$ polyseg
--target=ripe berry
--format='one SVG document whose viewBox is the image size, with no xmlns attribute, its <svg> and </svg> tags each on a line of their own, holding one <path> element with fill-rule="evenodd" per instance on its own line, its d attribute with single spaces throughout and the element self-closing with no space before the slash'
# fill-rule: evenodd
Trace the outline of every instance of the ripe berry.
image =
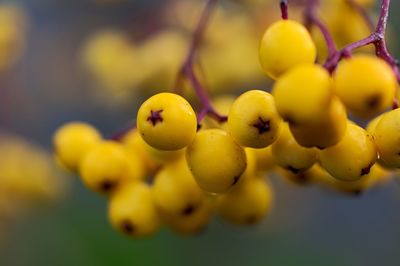
<svg viewBox="0 0 400 266">
<path fill-rule="evenodd" d="M 334 88 L 335 92 L 340 98 L 351 112 L 357 116 L 368 118 L 378 114 L 386 109 L 390 108 L 393 102 L 397 85 L 397 81 L 393 71 L 385 61 L 375 56 L 369 55 L 357 55 L 352 58 L 343 60 L 339 65 L 334 75 Z"/>
<path fill-rule="evenodd" d="M 400 168 L 400 125 L 399 121 L 400 117 L 400 109 L 396 109 L 382 115 L 376 125 L 374 130 L 370 130 L 374 132 L 373 133 L 379 154 L 379 158 L 385 166 L 393 168 Z M 374 127 L 370 125 L 370 128 Z"/>
<path fill-rule="evenodd" d="M 275 165 L 274 159 L 273 159 L 271 146 L 268 147 L 260 149 L 251 149 L 255 155 L 256 165 L 256 172 L 263 173 L 274 169 Z"/>
<path fill-rule="evenodd" d="M 296 173 L 307 170 L 309 168 L 317 161 L 318 157 L 318 150 L 314 148 L 306 148 L 299 145 L 294 138 L 290 131 L 287 123 L 283 123 L 281 133 L 277 141 L 272 144 L 272 154 L 277 164 L 282 167 Z"/>
<path fill-rule="evenodd" d="M 226 194 L 219 196 L 217 203 L 217 208 L 218 212 L 224 219 L 233 224 L 242 225 L 251 225 L 259 222 L 265 217 L 272 207 L 273 196 L 272 191 L 268 184 L 261 178 L 252 178 L 246 180 L 246 181 L 235 187 Z"/>
<path fill-rule="evenodd" d="M 175 215 L 162 214 L 162 218 L 164 222 L 168 225 L 170 229 L 177 233 L 184 235 L 195 235 L 200 233 L 204 231 L 208 224 L 212 214 L 212 206 L 209 199 L 204 199 L 201 203 L 190 215 L 183 216 L 179 215 Z"/>
<path fill-rule="evenodd" d="M 273 24 L 267 29 L 262 38 L 259 50 L 259 55 L 261 64 L 266 74 L 275 79 L 277 78 L 285 72 L 294 67 L 301 64 L 314 63 L 316 59 L 316 47 L 309 33 L 305 27 L 299 23 L 291 20 L 282 20 Z"/>
<path fill-rule="evenodd" d="M 119 188 L 111 197 L 108 208 L 108 217 L 113 227 L 117 230 L 127 235 L 134 237 L 142 237 L 152 235 L 159 229 L 160 223 L 160 219 L 157 213 L 156 207 L 153 200 L 150 188 L 145 183 L 137 182 L 129 183 Z"/>
<path fill-rule="evenodd" d="M 88 124 L 81 122 L 71 122 L 64 125 L 57 130 L 54 136 L 53 141 L 54 149 L 57 157 L 63 165 L 75 172 L 80 162 L 87 152 L 89 150 L 95 145 L 101 141 L 101 136 L 99 132 L 93 127 Z"/>
<path fill-rule="evenodd" d="M 182 97 L 178 95 L 170 93 L 160 93 L 153 96 L 143 103 L 138 112 L 137 121 L 138 130 L 145 141 L 151 146 L 160 150 L 178 150 L 184 148 L 192 142 L 196 134 L 197 128 L 197 120 L 195 112 L 187 101 Z"/>
<path fill-rule="evenodd" d="M 82 179 L 86 186 L 94 191 L 105 194 L 111 194 L 122 182 L 126 178 L 127 170 L 127 154 L 123 146 L 116 142 L 112 141 L 105 141 L 99 143 L 88 152 L 80 163 L 79 172 Z"/>
<path fill-rule="evenodd" d="M 244 149 L 236 143 L 228 133 L 222 130 L 216 129 L 207 129 L 209 130 L 200 131 L 196 136 L 195 140 L 188 147 L 186 153 L 187 162 L 192 173 L 199 186 L 204 190 L 211 193 L 225 193 L 239 181 L 240 177 L 246 169 L 246 155 Z"/>
<path fill-rule="evenodd" d="M 274 85 L 272 93 L 275 98 L 276 107 L 279 113 L 284 120 L 293 124 L 315 124 L 325 120 L 328 116 L 333 94 L 331 78 L 328 72 L 320 66 L 308 64 L 295 67 L 280 77 Z"/>
<path fill-rule="evenodd" d="M 334 97 L 331 104 L 327 118 L 319 123 L 303 125 L 290 124 L 290 129 L 293 135 L 296 140 L 301 146 L 308 147 L 316 147 L 322 149 L 335 145 L 342 139 L 345 133 L 347 124 L 347 115 L 346 110 L 342 102 L 336 97 Z"/>
<path fill-rule="evenodd" d="M 228 118 L 228 125 L 229 131 L 234 139 L 242 146 L 256 148 L 263 148 L 268 146 L 274 142 L 278 136 L 281 119 L 277 113 L 272 95 L 266 92 L 258 90 L 253 90 L 245 93 L 238 97 L 231 107 Z"/>
<path fill-rule="evenodd" d="M 158 208 L 163 212 L 169 215 L 179 215 L 184 216 L 191 215 L 201 204 L 204 199 L 204 192 L 200 189 L 188 167 L 185 159 L 184 158 L 176 162 L 168 164 L 156 174 L 152 190 L 155 202 Z"/>
<path fill-rule="evenodd" d="M 367 133 L 364 129 L 352 123 L 348 123 L 345 135 L 341 141 L 336 145 L 320 151 L 320 160 L 322 167 L 328 171 L 332 176 L 340 180 L 347 181 L 356 181 L 369 173 L 377 158 L 377 152 L 375 144 L 371 135 Z"/>
</svg>

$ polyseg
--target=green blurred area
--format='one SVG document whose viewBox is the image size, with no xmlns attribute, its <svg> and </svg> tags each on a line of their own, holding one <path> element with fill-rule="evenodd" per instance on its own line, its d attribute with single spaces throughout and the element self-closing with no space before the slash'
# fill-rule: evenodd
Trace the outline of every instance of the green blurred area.
<svg viewBox="0 0 400 266">
<path fill-rule="evenodd" d="M 354 198 L 312 187 L 298 187 L 284 182 L 275 177 L 271 177 L 276 197 L 274 210 L 262 224 L 249 228 L 239 228 L 227 224 L 216 217 L 205 232 L 196 237 L 181 237 L 165 229 L 151 239 L 130 239 L 115 232 L 107 221 L 105 200 L 85 189 L 77 178 L 71 176 L 74 188 L 66 201 L 31 213 L 12 226 L 6 235 L 7 239 L 0 251 L 0 266 L 60 266 L 83 265 L 87 266 L 136 265 L 226 265 L 233 266 L 237 265 L 332 266 L 350 266 L 399 265 L 400 247 L 399 243 L 400 227 L 400 186 L 394 181 L 382 189 Z M 55 76 L 51 81 L 37 81 L 37 77 L 50 78 L 54 73 L 48 71 L 59 63 L 69 65 L 64 71 L 74 69 L 70 55 L 65 53 L 63 42 L 70 39 L 68 48 L 75 49 L 80 44 L 81 38 L 71 36 L 89 31 L 90 27 L 83 25 L 81 30 L 75 31 L 88 17 L 94 18 L 90 5 L 79 6 L 67 1 L 27 1 L 20 1 L 31 10 L 32 22 L 29 46 L 25 61 L 19 70 L 24 83 L 30 84 L 33 90 L 27 92 L 38 106 L 33 113 L 23 107 L 16 112 L 12 120 L 6 125 L 16 131 L 33 137 L 49 147 L 52 131 L 63 122 L 73 118 L 89 120 L 107 132 L 126 122 L 135 112 L 134 107 L 112 115 L 112 107 L 91 103 L 90 108 L 84 104 L 92 95 L 82 92 L 74 103 L 70 98 L 64 99 L 70 105 L 58 106 L 60 99 L 51 97 L 58 90 L 79 92 L 79 86 L 74 81 L 64 84 L 62 80 L 73 76 Z M 101 16 L 111 15 L 95 25 L 106 25 L 110 22 L 117 25 L 125 22 L 128 16 L 126 8 L 108 10 L 104 9 L 98 10 Z M 390 21 L 399 43 L 400 35 L 399 1 L 393 1 Z M 37 65 L 45 51 L 49 53 L 50 59 L 45 58 Z M 52 88 L 49 93 L 42 85 Z M 58 81 L 61 87 L 53 87 Z M 396 44 L 396 54 L 400 50 Z M 149 7 L 140 6 L 141 10 Z M 137 6 L 131 2 L 130 7 Z M 118 12 L 123 14 L 119 19 Z"/>
</svg>

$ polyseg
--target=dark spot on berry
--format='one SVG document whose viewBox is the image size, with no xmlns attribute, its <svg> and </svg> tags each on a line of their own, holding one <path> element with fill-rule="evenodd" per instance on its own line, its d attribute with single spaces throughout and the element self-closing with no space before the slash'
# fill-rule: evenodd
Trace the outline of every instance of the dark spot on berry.
<svg viewBox="0 0 400 266">
<path fill-rule="evenodd" d="M 241 176 L 238 176 L 234 177 L 234 179 L 232 185 L 233 186 L 237 184 L 240 179 Z"/>
<path fill-rule="evenodd" d="M 114 189 L 116 185 L 115 182 L 110 181 L 106 180 L 102 182 L 101 181 L 100 187 L 101 191 L 108 193 L 109 192 Z"/>
<path fill-rule="evenodd" d="M 293 167 L 292 166 L 288 166 L 286 169 L 290 171 L 294 174 L 296 174 L 300 173 L 301 170 Z"/>
<path fill-rule="evenodd" d="M 309 183 L 310 179 L 309 181 L 309 178 L 306 173 L 302 172 L 298 172 L 300 173 L 296 174 L 296 182 L 300 184 L 305 184 Z"/>
<path fill-rule="evenodd" d="M 360 189 L 355 189 L 351 191 L 351 194 L 354 196 L 361 196 L 363 191 Z"/>
<path fill-rule="evenodd" d="M 372 163 L 366 167 L 361 169 L 361 176 L 367 175 L 369 174 L 371 169 L 373 165 L 373 163 Z"/>
<path fill-rule="evenodd" d="M 255 215 L 251 215 L 249 216 L 245 219 L 245 223 L 251 225 L 256 224 L 258 221 L 258 217 Z"/>
<path fill-rule="evenodd" d="M 158 123 L 163 121 L 163 116 L 162 118 L 161 113 L 163 112 L 162 108 L 161 110 L 155 111 L 151 110 L 150 116 L 147 119 L 148 122 L 152 123 L 153 127 L 154 126 Z"/>
<path fill-rule="evenodd" d="M 190 204 L 188 205 L 183 209 L 182 214 L 186 216 L 188 216 L 194 213 L 194 212 L 196 208 L 196 207 Z"/>
<path fill-rule="evenodd" d="M 326 147 L 316 146 L 319 150 L 324 150 L 325 148 Z"/>
<path fill-rule="evenodd" d="M 382 99 L 381 95 L 377 94 L 378 95 L 373 95 L 367 98 L 366 102 L 366 106 L 371 109 L 375 109 L 375 108 L 379 107 L 380 103 L 381 103 Z"/>
<path fill-rule="evenodd" d="M 263 118 L 259 117 L 258 116 L 258 121 L 254 124 L 252 126 L 258 129 L 260 135 L 264 133 L 269 131 L 270 129 L 270 121 L 268 120 L 265 121 Z"/>
<path fill-rule="evenodd" d="M 133 234 L 135 231 L 135 226 L 132 222 L 128 220 L 124 220 L 123 222 L 122 220 L 121 227 L 122 231 L 126 233 L 127 234 Z"/>
</svg>

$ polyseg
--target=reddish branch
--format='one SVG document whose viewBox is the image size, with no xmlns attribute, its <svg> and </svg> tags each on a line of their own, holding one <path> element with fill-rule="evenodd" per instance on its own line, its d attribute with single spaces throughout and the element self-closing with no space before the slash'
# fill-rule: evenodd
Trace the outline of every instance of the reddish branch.
<svg viewBox="0 0 400 266">
<path fill-rule="evenodd" d="M 208 1 L 203 11 L 197 26 L 193 34 L 192 40 L 185 60 L 178 74 L 177 81 L 178 86 L 184 78 L 190 81 L 198 97 L 201 102 L 202 108 L 198 114 L 198 123 L 200 123 L 206 115 L 208 115 L 216 120 L 221 123 L 226 121 L 227 117 L 219 114 L 213 107 L 210 100 L 209 96 L 206 90 L 198 78 L 196 73 L 194 69 L 195 61 L 195 57 L 202 40 L 209 20 L 213 9 L 218 0 L 208 0 Z"/>
<path fill-rule="evenodd" d="M 281 15 L 282 19 L 287 20 L 288 18 L 288 0 L 281 0 L 280 3 Z"/>
<path fill-rule="evenodd" d="M 315 11 L 318 0 L 309 0 L 305 11 L 306 21 L 318 27 L 323 34 L 329 50 L 329 55 L 327 60 L 324 65 L 325 68 L 332 73 L 336 68 L 340 60 L 345 57 L 350 57 L 354 50 L 371 44 L 375 45 L 376 55 L 386 61 L 392 68 L 399 82 L 400 82 L 400 71 L 398 62 L 388 51 L 385 39 L 385 35 L 389 13 L 390 0 L 381 0 L 381 11 L 377 25 L 372 33 L 367 37 L 356 42 L 352 43 L 337 51 L 332 37 L 324 24 L 317 16 Z M 351 0 L 347 0 L 368 20 L 366 21 L 370 21 L 369 17 L 364 9 Z"/>
</svg>

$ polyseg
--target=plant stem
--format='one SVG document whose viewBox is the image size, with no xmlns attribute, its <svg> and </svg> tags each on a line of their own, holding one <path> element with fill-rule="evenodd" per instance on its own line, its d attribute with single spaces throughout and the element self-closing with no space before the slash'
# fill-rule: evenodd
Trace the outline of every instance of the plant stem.
<svg viewBox="0 0 400 266">
<path fill-rule="evenodd" d="M 198 118 L 199 125 L 203 119 L 206 115 L 210 115 L 214 119 L 221 123 L 226 121 L 227 117 L 219 114 L 213 107 L 210 100 L 208 93 L 199 80 L 195 72 L 194 67 L 195 56 L 199 46 L 200 46 L 202 40 L 212 12 L 218 0 L 208 0 L 195 30 L 193 34 L 192 40 L 185 60 L 182 67 L 178 74 L 177 80 L 179 81 L 183 78 L 188 79 L 191 83 L 202 105 L 202 108 L 199 113 Z"/>
<path fill-rule="evenodd" d="M 342 58 L 351 56 L 352 52 L 356 49 L 362 47 L 372 44 L 375 45 L 376 55 L 386 61 L 392 68 L 395 74 L 398 81 L 400 82 L 400 73 L 399 69 L 398 62 L 388 51 L 385 39 L 385 35 L 387 24 L 389 14 L 390 0 L 381 0 L 381 10 L 378 22 L 375 30 L 367 37 L 356 42 L 350 44 L 346 46 L 341 50 L 336 52 L 332 57 L 328 59 L 324 65 L 331 73 L 335 70 L 339 62 Z"/>
<path fill-rule="evenodd" d="M 289 16 L 288 15 L 288 0 L 281 0 L 280 3 L 281 14 L 281 18 L 284 20 L 287 20 Z"/>
<path fill-rule="evenodd" d="M 318 17 L 316 13 L 316 9 L 318 5 L 318 0 L 308 0 L 308 2 L 306 6 L 304 15 L 305 17 L 306 23 L 310 28 L 313 24 L 314 25 L 319 29 L 323 36 L 325 40 L 328 50 L 328 58 L 330 58 L 334 56 L 337 52 L 336 46 L 334 40 L 327 27 Z"/>
</svg>

